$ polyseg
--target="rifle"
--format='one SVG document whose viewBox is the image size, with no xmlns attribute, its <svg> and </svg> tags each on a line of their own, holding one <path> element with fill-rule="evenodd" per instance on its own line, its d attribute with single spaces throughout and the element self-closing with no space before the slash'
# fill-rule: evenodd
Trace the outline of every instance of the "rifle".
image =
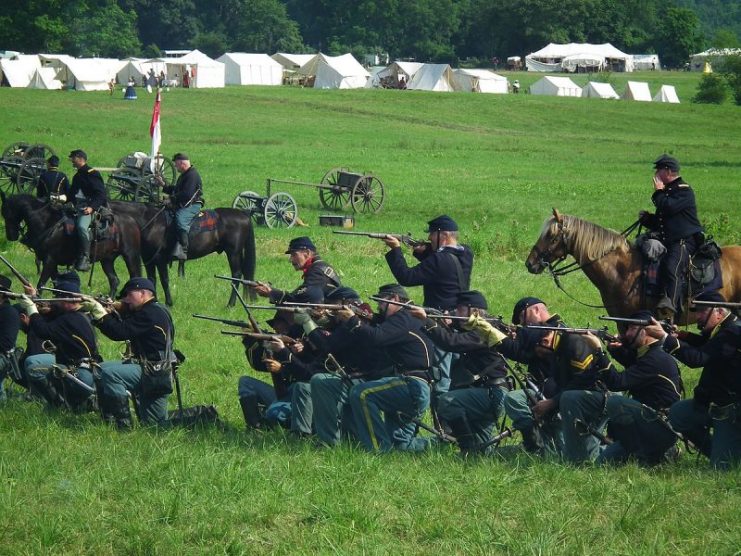
<svg viewBox="0 0 741 556">
<path fill-rule="evenodd" d="M 78 295 L 77 297 L 61 298 L 42 298 L 36 297 L 30 298 L 35 304 L 42 303 L 56 303 L 63 302 L 78 303 L 84 301 L 84 299 Z M 4 296 L 10 299 L 19 299 L 27 294 L 16 293 L 14 292 L 0 291 L 0 295 Z"/>
<path fill-rule="evenodd" d="M 0 259 L 9 269 L 14 276 L 25 286 L 30 286 L 32 285 L 29 280 L 24 277 L 4 256 L 0 255 Z"/>
<path fill-rule="evenodd" d="M 250 323 L 243 321 L 223 319 L 204 315 L 196 314 L 192 314 L 192 317 L 200 319 L 212 321 L 221 323 L 226 325 L 238 327 L 243 328 L 251 328 Z"/>
<path fill-rule="evenodd" d="M 509 333 L 516 331 L 516 327 L 508 324 L 503 321 L 503 317 L 481 316 L 487 322 L 498 328 L 504 332 Z M 433 314 L 428 316 L 428 318 L 435 319 L 449 319 L 455 321 L 466 321 L 471 317 L 451 315 Z"/>
<path fill-rule="evenodd" d="M 598 329 L 592 328 L 573 328 L 552 326 L 534 325 L 521 326 L 522 329 L 528 329 L 552 331 L 557 331 L 569 334 L 575 334 L 582 335 L 591 334 L 604 341 L 611 342 L 620 342 L 619 338 L 609 333 L 606 326 Z"/>
<path fill-rule="evenodd" d="M 741 309 L 741 302 L 728 302 L 708 301 L 692 300 L 690 303 L 690 310 L 694 310 L 693 307 L 698 307 L 702 308 L 709 307 L 716 307 L 730 309 Z"/>
<path fill-rule="evenodd" d="M 336 230 L 332 233 L 344 235 L 361 236 L 377 239 L 383 239 L 388 236 L 393 237 L 400 241 L 400 242 L 413 248 L 425 245 L 429 242 L 413 239 L 410 234 L 380 233 L 345 231 Z"/>
<path fill-rule="evenodd" d="M 457 444 L 457 439 L 454 437 L 446 433 L 442 428 L 438 429 L 424 423 L 421 419 L 413 417 L 401 411 L 396 411 L 400 419 L 409 421 L 424 430 L 436 436 L 441 441 L 449 443 Z"/>
<path fill-rule="evenodd" d="M 488 441 L 483 444 L 481 444 L 476 448 L 482 452 L 491 446 L 495 446 L 495 448 L 505 439 L 513 436 L 514 432 L 511 428 L 505 427 L 503 431 L 493 437 Z"/>
<path fill-rule="evenodd" d="M 350 303 L 335 304 L 315 303 L 293 302 L 284 302 L 277 308 L 296 307 L 310 309 L 317 309 L 330 311 L 334 311 L 342 309 L 349 309 L 356 315 L 362 318 L 371 319 L 373 315 L 369 313 L 362 308 L 354 304 Z"/>
<path fill-rule="evenodd" d="M 239 300 L 245 311 L 247 315 L 250 325 L 254 332 L 261 332 L 258 324 L 250 312 L 248 307 L 239 291 L 238 287 L 235 283 L 231 283 L 231 287 L 234 293 Z"/>
<path fill-rule="evenodd" d="M 425 311 L 429 316 L 434 315 L 439 315 L 443 316 L 443 312 L 439 309 L 423 306 L 419 306 L 414 304 L 412 300 L 404 302 L 395 301 L 390 299 L 382 298 L 374 296 L 370 296 L 370 299 L 379 303 L 385 303 L 402 307 L 412 308 L 416 307 L 421 309 Z M 446 319 L 448 315 L 444 315 Z"/>
<path fill-rule="evenodd" d="M 605 316 L 598 316 L 600 320 L 624 323 L 629 325 L 648 326 L 651 324 L 651 320 L 641 319 L 633 319 L 629 318 Z M 660 320 L 662 321 L 657 321 L 666 332 L 670 333 L 675 331 L 676 327 L 668 320 Z"/>
<path fill-rule="evenodd" d="M 252 338 L 261 341 L 282 341 L 284 344 L 291 345 L 299 342 L 299 340 L 283 334 L 274 334 L 250 332 L 238 332 L 221 330 L 221 333 L 225 335 L 239 336 Z"/>
<path fill-rule="evenodd" d="M 92 299 L 100 303 L 105 306 L 112 306 L 116 302 L 108 296 L 103 295 L 95 296 L 91 296 L 74 292 L 49 287 L 41 286 L 38 291 L 47 291 L 58 294 L 63 294 L 80 297 L 83 302 L 86 299 Z"/>
<path fill-rule="evenodd" d="M 224 280 L 229 281 L 233 283 L 237 283 L 242 284 L 249 287 L 256 287 L 260 285 L 269 285 L 268 283 L 257 281 L 221 275 L 214 275 L 215 278 Z"/>
</svg>

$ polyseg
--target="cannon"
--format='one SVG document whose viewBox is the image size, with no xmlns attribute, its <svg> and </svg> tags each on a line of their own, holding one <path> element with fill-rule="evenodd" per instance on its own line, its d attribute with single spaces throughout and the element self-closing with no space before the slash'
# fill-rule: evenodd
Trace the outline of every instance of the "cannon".
<svg viewBox="0 0 741 556">
<path fill-rule="evenodd" d="M 171 160 L 158 154 L 152 165 L 152 159 L 144 152 L 134 152 L 120 159 L 116 167 L 100 170 L 109 172 L 107 183 L 108 196 L 112 199 L 145 203 L 156 203 L 160 201 L 162 196 L 162 187 L 175 185 L 176 178 L 176 170 Z"/>
<path fill-rule="evenodd" d="M 51 147 L 45 144 L 39 143 L 15 142 L 4 149 L 0 158 L 0 189 L 6 194 L 11 195 L 17 193 L 33 193 L 38 183 L 39 177 L 46 169 L 46 160 L 55 153 Z"/>
</svg>

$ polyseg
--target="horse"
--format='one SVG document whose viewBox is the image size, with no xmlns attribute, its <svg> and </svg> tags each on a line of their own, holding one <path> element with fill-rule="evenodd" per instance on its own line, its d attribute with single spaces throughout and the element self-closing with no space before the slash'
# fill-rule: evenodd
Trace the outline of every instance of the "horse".
<svg viewBox="0 0 741 556">
<path fill-rule="evenodd" d="M 563 215 L 553 208 L 553 216 L 545 220 L 539 238 L 529 253 L 525 265 L 530 273 L 539 274 L 547 269 L 551 270 L 570 255 L 575 259 L 573 270 L 581 269 L 594 286 L 599 290 L 604 307 L 610 316 L 625 317 L 640 309 L 654 309 L 658 300 L 644 295 L 641 276 L 644 257 L 637 248 L 629 243 L 624 235 L 574 216 Z M 721 267 L 723 286 L 719 291 L 728 301 L 741 301 L 741 246 L 727 246 L 722 248 Z M 690 324 L 697 321 L 695 314 L 686 310 L 677 324 Z M 560 274 L 555 270 L 554 279 Z"/>
<path fill-rule="evenodd" d="M 248 213 L 240 209 L 226 208 L 214 208 L 217 218 L 215 230 L 201 231 L 190 238 L 188 253 L 188 260 L 197 259 L 214 252 L 226 254 L 232 277 L 253 280 L 256 266 L 256 253 L 255 238 L 252 221 Z M 173 302 L 169 286 L 169 273 L 168 266 L 171 260 L 170 254 L 174 243 L 173 234 L 168 233 L 168 224 L 164 206 L 119 201 L 113 201 L 109 203 L 114 213 L 131 216 L 139 225 L 142 242 L 142 256 L 148 278 L 156 284 L 157 273 L 159 274 L 167 305 L 172 306 Z M 227 306 L 232 307 L 236 300 L 236 292 L 232 290 Z"/>
<path fill-rule="evenodd" d="M 46 201 L 27 194 L 23 194 L 7 197 L 0 191 L 2 202 L 1 212 L 5 222 L 6 237 L 10 241 L 17 241 L 20 237 L 22 225 L 27 226 L 27 232 L 23 240 L 34 252 L 41 263 L 41 271 L 37 287 L 41 287 L 51 278 L 56 277 L 58 265 L 72 266 L 78 252 L 78 240 L 76 236 L 65 233 L 62 214 Z M 119 282 L 114 266 L 115 259 L 119 256 L 123 257 L 130 277 L 141 276 L 140 241 L 139 228 L 134 220 L 124 215 L 118 215 L 114 222 L 115 230 L 110 238 L 92 241 L 91 262 L 100 262 L 109 284 L 111 298 L 116 295 Z"/>
</svg>

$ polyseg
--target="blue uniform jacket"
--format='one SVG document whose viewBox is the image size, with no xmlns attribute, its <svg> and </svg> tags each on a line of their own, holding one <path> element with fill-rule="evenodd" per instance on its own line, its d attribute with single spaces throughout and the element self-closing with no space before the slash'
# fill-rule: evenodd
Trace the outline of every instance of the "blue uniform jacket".
<svg viewBox="0 0 741 556">
<path fill-rule="evenodd" d="M 703 230 L 698 218 L 695 197 L 692 188 L 680 177 L 665 186 L 664 190 L 656 190 L 652 196 L 652 201 L 656 208 L 655 214 L 650 214 L 641 220 L 643 224 L 653 231 L 658 232 L 663 243 L 673 243 L 682 239 L 688 238 Z"/>
<path fill-rule="evenodd" d="M 96 170 L 87 165 L 85 165 L 77 171 L 73 178 L 69 196 L 69 202 L 75 202 L 75 198 L 78 192 L 81 190 L 86 200 L 84 206 L 88 206 L 96 210 L 107 204 L 107 196 L 105 186 L 101 174 Z"/>
</svg>

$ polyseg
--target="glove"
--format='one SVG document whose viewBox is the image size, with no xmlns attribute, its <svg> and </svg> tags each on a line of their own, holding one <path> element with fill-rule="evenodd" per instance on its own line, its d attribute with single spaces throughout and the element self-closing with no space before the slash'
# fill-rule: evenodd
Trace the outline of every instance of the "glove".
<svg viewBox="0 0 741 556">
<path fill-rule="evenodd" d="M 494 327 L 482 317 L 478 315 L 471 315 L 468 320 L 463 323 L 462 328 L 465 330 L 476 332 L 487 345 L 489 347 L 494 347 L 503 341 L 508 336 Z"/>
<path fill-rule="evenodd" d="M 81 308 L 86 312 L 90 314 L 94 320 L 100 320 L 108 314 L 104 307 L 100 303 L 94 299 L 90 299 L 88 298 L 81 304 Z"/>
<path fill-rule="evenodd" d="M 301 325 L 305 333 L 308 334 L 318 327 L 317 326 L 312 319 L 308 312 L 300 311 L 294 312 L 294 322 Z"/>
<path fill-rule="evenodd" d="M 31 298 L 24 294 L 19 297 L 17 302 L 23 310 L 29 317 L 39 312 L 34 302 Z"/>
</svg>

